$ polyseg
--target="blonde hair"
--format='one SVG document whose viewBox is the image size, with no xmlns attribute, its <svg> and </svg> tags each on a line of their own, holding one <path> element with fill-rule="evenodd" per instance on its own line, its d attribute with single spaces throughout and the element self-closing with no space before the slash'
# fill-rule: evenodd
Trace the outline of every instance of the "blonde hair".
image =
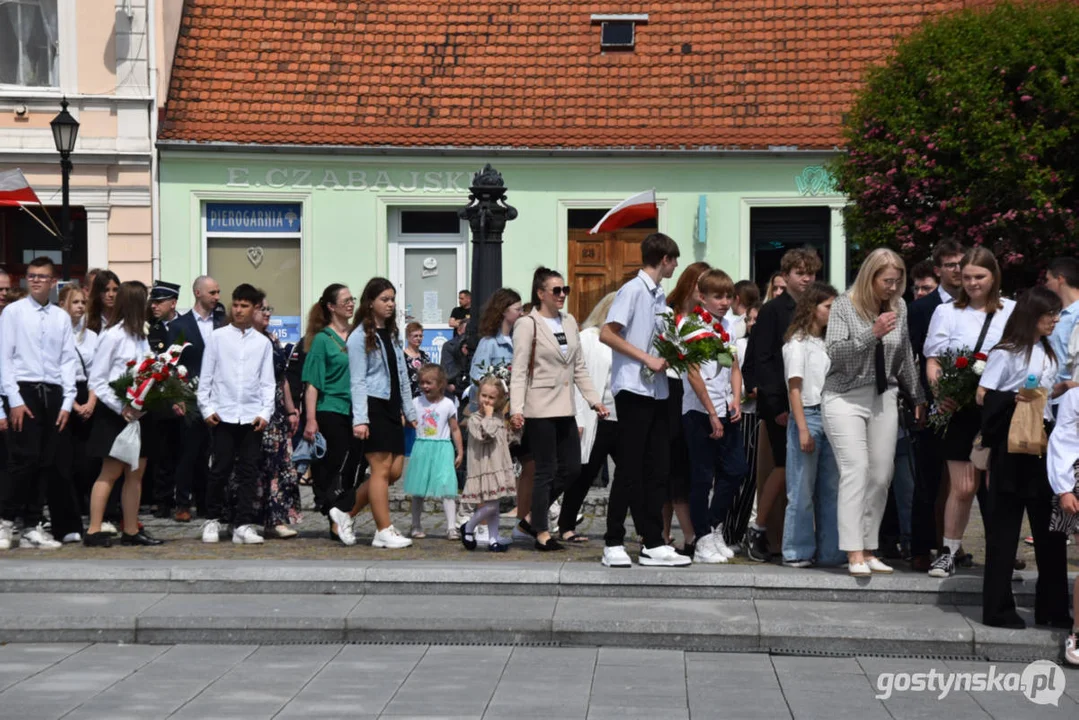
<svg viewBox="0 0 1079 720">
<path fill-rule="evenodd" d="M 508 397 L 505 385 L 502 380 L 493 375 L 487 375 L 478 382 L 476 390 L 476 397 L 478 403 L 479 394 L 483 387 L 488 386 L 494 387 L 497 392 L 497 399 L 495 405 L 496 412 L 504 412 Z"/>
<path fill-rule="evenodd" d="M 870 253 L 863 262 L 856 278 L 848 293 L 855 309 L 867 321 L 873 322 L 880 313 L 881 303 L 877 300 L 873 287 L 873 282 L 882 271 L 893 267 L 899 271 L 898 290 L 889 302 L 889 311 L 898 311 L 899 303 L 903 302 L 901 290 L 906 287 L 906 269 L 902 258 L 892 250 L 885 248 L 878 248 Z"/>
<path fill-rule="evenodd" d="M 607 294 L 596 304 L 580 327 L 581 330 L 602 326 L 606 322 L 606 318 L 618 292 L 614 291 Z"/>
<path fill-rule="evenodd" d="M 64 286 L 60 291 L 58 295 L 58 302 L 61 307 L 70 314 L 70 308 L 73 301 L 73 295 L 81 295 L 85 301 L 88 301 L 88 293 L 86 289 L 81 286 L 75 281 Z M 86 327 L 85 320 L 86 316 L 84 311 L 83 321 L 76 336 L 81 343 L 85 337 Z"/>
</svg>

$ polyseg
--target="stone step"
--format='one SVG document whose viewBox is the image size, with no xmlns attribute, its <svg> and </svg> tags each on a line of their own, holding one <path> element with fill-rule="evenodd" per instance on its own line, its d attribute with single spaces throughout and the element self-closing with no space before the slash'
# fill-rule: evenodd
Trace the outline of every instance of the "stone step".
<svg viewBox="0 0 1079 720">
<path fill-rule="evenodd" d="M 0 593 L 158 593 L 320 595 L 396 595 L 427 596 L 481 593 L 492 596 L 577 597 L 643 599 L 804 601 L 955 606 L 975 606 L 981 603 L 981 576 L 972 572 L 943 580 L 908 572 L 854 579 L 841 569 L 795 569 L 769 565 L 692 566 L 687 568 L 655 568 L 609 569 L 592 562 L 388 561 L 252 561 L 200 560 L 139 561 L 121 560 L 84 561 L 10 559 L 0 562 Z M 1024 581 L 1012 583 L 1018 606 L 1032 607 L 1037 573 L 1023 572 Z"/>
<path fill-rule="evenodd" d="M 0 642 L 98 642 L 176 644 L 398 643 L 595 646 L 802 654 L 926 656 L 1014 661 L 1057 658 L 1065 632 L 1031 628 L 1021 632 L 987 628 L 978 623 L 979 608 L 917 604 L 732 599 L 728 600 L 533 596 L 373 594 L 361 595 L 170 593 L 12 593 L 0 601 Z M 1021 611 L 1030 623 L 1030 611 Z"/>
</svg>

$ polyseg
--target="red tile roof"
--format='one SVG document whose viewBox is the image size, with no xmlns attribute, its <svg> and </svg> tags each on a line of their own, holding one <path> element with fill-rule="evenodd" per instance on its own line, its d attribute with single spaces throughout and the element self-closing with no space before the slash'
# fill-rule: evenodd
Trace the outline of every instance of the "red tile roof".
<svg viewBox="0 0 1079 720">
<path fill-rule="evenodd" d="M 884 57 L 896 38 L 911 31 L 928 16 L 962 8 L 964 0 L 769 0 L 620 2 L 572 0 L 354 2 L 327 0 L 186 0 L 161 136 L 162 140 L 290 145 L 449 147 L 701 149 L 718 148 L 766 149 L 773 145 L 828 150 L 841 142 L 840 126 L 866 65 Z M 648 13 L 648 24 L 638 26 L 633 52 L 601 52 L 596 13 Z"/>
</svg>

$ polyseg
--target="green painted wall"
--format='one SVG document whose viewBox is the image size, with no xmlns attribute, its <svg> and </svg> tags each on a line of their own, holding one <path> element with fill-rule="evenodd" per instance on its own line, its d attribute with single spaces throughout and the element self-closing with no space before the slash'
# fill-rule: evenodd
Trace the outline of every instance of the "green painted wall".
<svg viewBox="0 0 1079 720">
<path fill-rule="evenodd" d="M 508 201 L 520 211 L 505 233 L 504 274 L 505 284 L 525 290 L 536 265 L 543 264 L 566 270 L 565 207 L 606 207 L 635 193 L 655 186 L 660 204 L 660 227 L 679 243 L 685 263 L 700 259 L 727 270 L 735 278 L 743 277 L 749 266 L 747 206 L 761 204 L 807 204 L 841 206 L 843 199 L 827 192 L 814 198 L 796 181 L 806 168 L 822 164 L 822 155 L 728 156 L 656 159 L 475 157 L 390 157 L 164 151 L 161 162 L 161 275 L 186 286 L 202 270 L 202 240 L 197 209 L 202 201 L 300 201 L 304 203 L 304 306 L 310 305 L 325 284 L 347 282 L 357 293 L 369 276 L 387 273 L 387 216 L 396 204 L 458 207 L 465 202 L 471 173 L 490 160 L 502 174 L 508 187 Z M 825 274 L 838 286 L 844 285 L 845 253 L 837 213 L 833 213 L 832 264 Z M 709 213 L 706 245 L 692 242 L 700 194 L 706 195 Z"/>
</svg>

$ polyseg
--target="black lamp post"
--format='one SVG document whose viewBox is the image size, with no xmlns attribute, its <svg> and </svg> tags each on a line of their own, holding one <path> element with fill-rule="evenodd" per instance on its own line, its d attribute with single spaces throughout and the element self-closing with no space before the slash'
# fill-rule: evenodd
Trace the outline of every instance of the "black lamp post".
<svg viewBox="0 0 1079 720">
<path fill-rule="evenodd" d="M 487 163 L 482 170 L 475 173 L 470 189 L 469 204 L 457 212 L 459 216 L 469 222 L 472 234 L 472 246 L 471 291 L 474 311 L 469 325 L 467 344 L 471 353 L 478 342 L 477 333 L 480 311 L 494 292 L 502 286 L 502 237 L 506 224 L 517 217 L 519 211 L 506 203 L 506 191 L 501 174 Z"/>
<path fill-rule="evenodd" d="M 61 232 L 62 269 L 63 280 L 70 280 L 70 255 L 73 245 L 69 198 L 69 181 L 72 168 L 70 157 L 75 145 L 80 123 L 67 111 L 68 103 L 65 96 L 61 102 L 61 112 L 50 122 L 56 148 L 61 157 L 62 183 Z"/>
</svg>

